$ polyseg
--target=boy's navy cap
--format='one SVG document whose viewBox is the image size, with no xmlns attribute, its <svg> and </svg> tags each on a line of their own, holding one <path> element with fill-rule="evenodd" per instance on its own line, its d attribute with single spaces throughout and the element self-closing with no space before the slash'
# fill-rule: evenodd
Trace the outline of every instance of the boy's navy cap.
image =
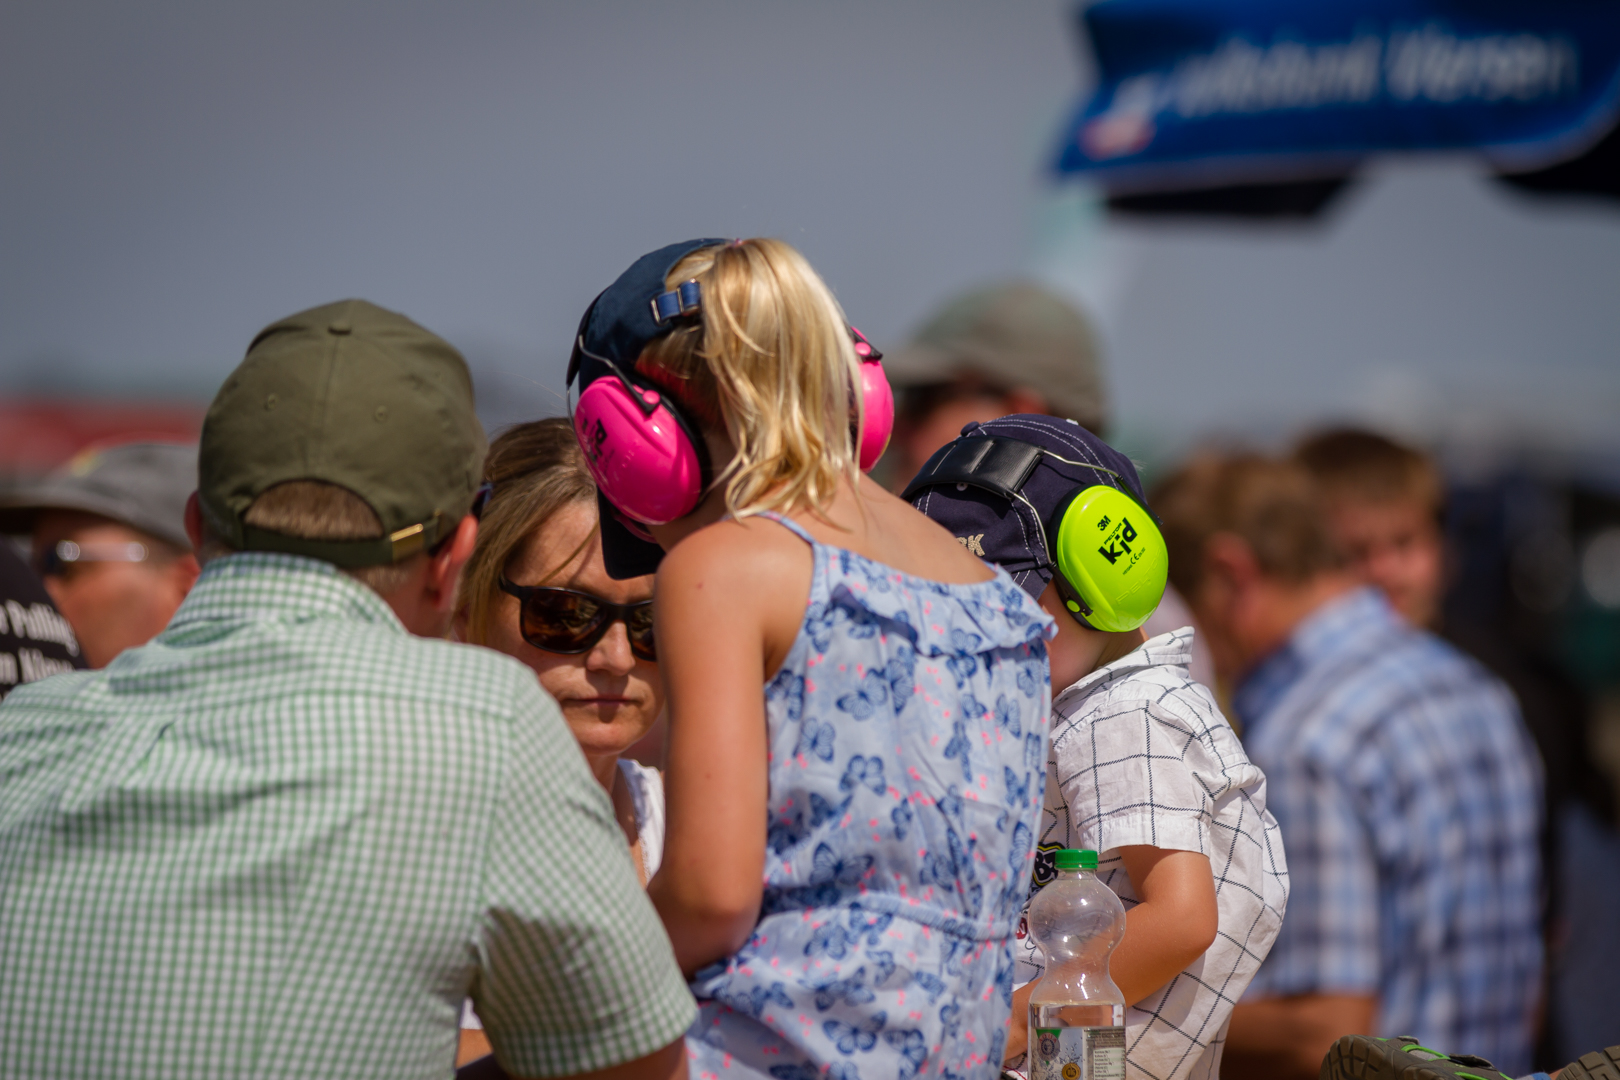
<svg viewBox="0 0 1620 1080">
<path fill-rule="evenodd" d="M 582 388 L 611 372 L 601 358 L 609 359 L 627 374 L 649 342 L 673 329 L 671 322 L 654 318 L 653 300 L 666 291 L 666 276 L 678 262 L 693 251 L 726 243 L 724 239 L 706 238 L 671 244 L 640 257 L 591 303 L 581 320 L 567 374 L 567 384 L 578 377 Z M 655 572 L 664 551 L 658 544 L 638 537 L 620 521 L 607 500 L 599 495 L 601 531 L 605 567 L 610 577 L 621 580 Z"/>
<path fill-rule="evenodd" d="M 1017 414 L 982 423 L 970 423 L 962 429 L 961 437 L 936 452 L 907 486 L 903 497 L 930 518 L 944 526 L 973 553 L 1004 568 L 1024 590 L 1037 599 L 1053 576 L 1055 560 L 1046 541 L 1056 535 L 1061 516 L 1076 491 L 1096 485 L 1118 488 L 1146 506 L 1142 485 L 1132 461 L 1073 420 L 1034 414 Z M 985 473 L 981 481 L 969 484 L 957 480 L 963 453 L 980 451 L 974 440 L 985 440 L 984 452 L 991 449 L 990 439 L 1009 451 L 997 456 L 1005 467 Z"/>
</svg>

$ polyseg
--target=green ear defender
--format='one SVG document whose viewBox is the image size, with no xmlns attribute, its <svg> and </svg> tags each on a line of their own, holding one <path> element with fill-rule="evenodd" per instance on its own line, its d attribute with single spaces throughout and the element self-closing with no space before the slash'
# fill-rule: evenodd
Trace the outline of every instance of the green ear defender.
<svg viewBox="0 0 1620 1080">
<path fill-rule="evenodd" d="M 1068 610 L 1083 624 L 1100 631 L 1118 632 L 1138 629 L 1157 609 L 1166 587 L 1169 561 L 1165 542 L 1156 522 L 1141 504 L 1125 492 L 1111 486 L 1097 485 L 1078 490 L 1062 512 L 1056 535 L 1048 537 L 1057 572 L 1053 578 Z"/>
<path fill-rule="evenodd" d="M 1037 444 L 997 435 L 959 438 L 936 453 L 901 496 L 909 502 L 924 488 L 942 484 L 976 487 L 1006 499 L 1023 501 L 1042 525 L 1048 557 L 1039 563 L 1054 571 L 1052 581 L 1070 614 L 1083 626 L 1108 633 L 1140 628 L 1158 607 L 1166 587 L 1169 561 L 1165 541 L 1153 515 L 1129 492 L 1122 489 L 1125 479 L 1103 465 L 1066 459 Z M 1055 514 L 1056 529 L 1050 528 L 1022 490 L 1043 457 L 1119 479 L 1121 487 L 1099 484 L 1077 488 Z"/>
</svg>

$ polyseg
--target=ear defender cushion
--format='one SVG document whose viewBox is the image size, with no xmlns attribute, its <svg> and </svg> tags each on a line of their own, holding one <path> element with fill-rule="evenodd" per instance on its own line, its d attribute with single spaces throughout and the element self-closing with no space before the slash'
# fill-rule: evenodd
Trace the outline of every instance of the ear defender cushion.
<svg viewBox="0 0 1620 1080">
<path fill-rule="evenodd" d="M 620 379 L 605 376 L 590 383 L 581 393 L 573 415 L 576 437 L 585 453 L 588 468 L 603 495 L 626 515 L 645 524 L 667 524 L 693 511 L 702 497 L 706 479 L 705 462 L 697 443 L 671 402 L 654 389 L 637 387 L 643 403 L 657 405 L 649 414 Z"/>
<path fill-rule="evenodd" d="M 1099 485 L 1079 490 L 1063 511 L 1055 540 L 1055 560 L 1058 571 L 1093 610 L 1084 613 L 1073 599 L 1065 599 L 1066 606 L 1094 629 L 1111 632 L 1134 630 L 1144 624 L 1158 606 L 1166 587 L 1169 561 L 1165 541 L 1156 523 L 1139 502 L 1114 487 Z"/>
<path fill-rule="evenodd" d="M 893 428 L 895 408 L 892 389 L 879 360 L 875 358 L 864 358 L 860 364 L 861 388 L 864 422 L 861 429 L 858 452 L 859 468 L 862 472 L 870 471 L 881 457 L 888 444 Z"/>
</svg>

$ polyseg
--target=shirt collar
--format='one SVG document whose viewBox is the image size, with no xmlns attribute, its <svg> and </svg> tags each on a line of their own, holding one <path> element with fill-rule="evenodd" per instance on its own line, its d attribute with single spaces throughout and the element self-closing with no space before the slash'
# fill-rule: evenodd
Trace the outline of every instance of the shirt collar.
<svg viewBox="0 0 1620 1080">
<path fill-rule="evenodd" d="M 1102 684 L 1141 669 L 1168 666 L 1186 669 L 1190 666 L 1194 633 L 1192 626 L 1155 636 L 1122 657 L 1093 671 L 1057 695 L 1054 700 L 1054 707 L 1060 702 L 1074 697 L 1085 696 Z"/>
<path fill-rule="evenodd" d="M 343 573 L 333 564 L 297 555 L 267 552 L 240 552 L 210 560 L 167 628 L 165 635 L 210 622 L 278 621 L 299 622 L 322 618 L 335 618 L 369 623 L 408 633 L 390 606 L 371 589 Z"/>
<path fill-rule="evenodd" d="M 1238 683 L 1232 696 L 1233 710 L 1245 726 L 1246 737 L 1251 737 L 1256 727 L 1284 694 L 1309 669 L 1327 657 L 1341 653 L 1358 639 L 1382 631 L 1400 620 L 1378 589 L 1363 585 L 1323 604 L 1301 621 L 1283 644 L 1252 668 Z"/>
</svg>

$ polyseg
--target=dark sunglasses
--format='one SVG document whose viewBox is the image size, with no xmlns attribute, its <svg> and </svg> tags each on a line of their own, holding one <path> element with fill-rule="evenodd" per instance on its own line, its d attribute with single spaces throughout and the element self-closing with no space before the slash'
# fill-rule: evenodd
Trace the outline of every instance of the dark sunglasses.
<svg viewBox="0 0 1620 1080">
<path fill-rule="evenodd" d="M 502 590 L 520 600 L 520 634 L 527 643 L 541 650 L 564 655 L 575 655 L 588 652 L 603 638 L 613 623 L 622 621 L 625 625 L 632 654 L 639 659 L 655 661 L 653 602 L 649 600 L 627 605 L 616 604 L 588 593 L 557 587 L 515 585 L 502 575 L 499 583 Z"/>
</svg>

